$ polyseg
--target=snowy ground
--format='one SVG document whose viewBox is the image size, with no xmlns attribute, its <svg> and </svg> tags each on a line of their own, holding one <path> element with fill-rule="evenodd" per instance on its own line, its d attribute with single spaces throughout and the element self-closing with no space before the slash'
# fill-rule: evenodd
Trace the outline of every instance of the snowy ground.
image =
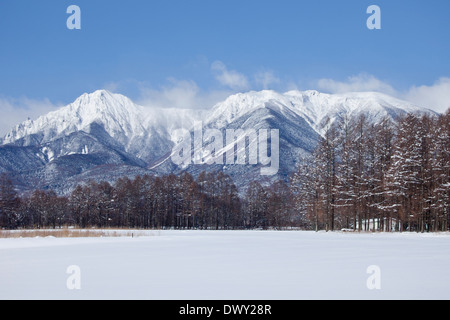
<svg viewBox="0 0 450 320">
<path fill-rule="evenodd" d="M 450 299 L 450 234 L 370 234 L 258 231 L 147 231 L 146 236 L 105 238 L 66 238 L 0 239 L 0 299 L 123 299 L 212 300 L 347 299 Z M 367 279 L 375 275 L 367 274 L 367 268 L 372 265 L 379 266 L 381 289 L 368 290 Z M 66 280 L 75 274 L 82 288 L 73 290 L 68 289 Z M 79 273 L 67 274 L 67 268 L 72 265 L 79 266 Z"/>
</svg>

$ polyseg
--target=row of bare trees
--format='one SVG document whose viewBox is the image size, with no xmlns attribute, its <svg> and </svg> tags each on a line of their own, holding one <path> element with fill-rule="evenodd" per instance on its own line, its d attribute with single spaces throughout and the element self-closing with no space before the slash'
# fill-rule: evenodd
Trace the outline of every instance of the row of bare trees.
<svg viewBox="0 0 450 320">
<path fill-rule="evenodd" d="M 356 119 L 344 118 L 329 126 L 312 157 L 303 160 L 291 180 L 292 189 L 301 205 L 299 209 L 307 217 L 314 229 L 332 230 L 345 228 L 354 230 L 389 231 L 443 231 L 449 229 L 450 201 L 450 111 L 438 116 L 408 114 L 394 125 L 388 118 L 375 125 L 362 115 Z"/>
<path fill-rule="evenodd" d="M 113 185 L 107 182 L 92 182 L 77 186 L 68 197 L 58 196 L 55 192 L 38 190 L 28 197 L 18 198 L 11 181 L 3 174 L 0 183 L 0 199 L 6 199 L 0 203 L 0 227 L 8 229 L 17 228 L 55 228 L 65 226 L 76 226 L 82 228 L 135 228 L 162 229 L 166 228 L 185 229 L 211 229 L 220 230 L 249 228 L 290 227 L 295 220 L 287 213 L 291 212 L 288 202 L 291 198 L 287 184 L 279 182 L 270 188 L 265 188 L 254 181 L 248 190 L 247 198 L 241 199 L 237 189 L 231 178 L 222 172 L 207 173 L 203 172 L 195 179 L 188 173 L 158 177 L 148 175 L 131 179 L 125 177 L 120 179 Z"/>
</svg>

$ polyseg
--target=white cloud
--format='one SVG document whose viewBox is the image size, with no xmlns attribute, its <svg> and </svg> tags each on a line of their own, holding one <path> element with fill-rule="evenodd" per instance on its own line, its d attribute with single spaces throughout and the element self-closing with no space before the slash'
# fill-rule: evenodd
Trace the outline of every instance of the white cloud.
<svg viewBox="0 0 450 320">
<path fill-rule="evenodd" d="M 404 96 L 405 99 L 417 105 L 424 106 L 432 109 L 438 112 L 445 112 L 450 106 L 450 78 L 446 77 L 442 77 L 431 86 L 427 86 L 423 85 L 418 87 L 414 86 L 409 89 L 409 90 Z"/>
<path fill-rule="evenodd" d="M 103 87 L 103 89 L 107 90 L 111 92 L 117 92 L 120 88 L 122 84 L 121 82 L 107 82 Z"/>
<path fill-rule="evenodd" d="M 363 74 L 349 77 L 346 81 L 339 81 L 331 79 L 321 79 L 316 82 L 315 86 L 319 90 L 331 93 L 360 92 L 364 92 L 371 91 L 384 93 L 410 102 L 418 106 L 429 108 L 437 112 L 445 112 L 450 106 L 450 78 L 446 77 L 442 77 L 433 84 L 429 86 L 424 85 L 411 87 L 407 90 L 403 91 L 398 91 L 389 84 L 383 81 L 378 79 L 372 75 Z"/>
<path fill-rule="evenodd" d="M 220 84 L 229 88 L 233 90 L 248 90 L 250 86 L 247 78 L 245 75 L 234 70 L 228 70 L 224 63 L 220 61 L 216 61 L 211 64 L 211 69 L 216 79 Z"/>
<path fill-rule="evenodd" d="M 58 106 L 52 103 L 47 99 L 37 100 L 23 97 L 17 99 L 1 97 L 0 100 L 0 112 L 2 116 L 0 118 L 0 138 L 7 134 L 10 130 L 18 124 L 28 119 L 35 120 L 40 116 L 58 108 Z"/>
<path fill-rule="evenodd" d="M 138 102 L 141 104 L 145 102 L 144 104 L 159 107 L 184 108 L 188 108 L 192 106 L 192 102 L 198 94 L 199 88 L 194 81 L 178 81 L 174 79 L 170 79 L 170 84 L 157 89 L 150 87 L 141 86 L 140 89 L 141 93 L 141 97 Z"/>
<path fill-rule="evenodd" d="M 140 98 L 138 98 L 136 102 L 141 105 L 151 107 L 169 108 L 190 109 L 210 109 L 212 106 L 228 97 L 232 92 L 225 90 L 215 90 L 207 92 L 202 91 L 194 81 L 190 80 L 179 80 L 171 78 L 168 84 L 160 87 L 161 88 L 156 88 L 142 84 L 140 86 Z"/>
<path fill-rule="evenodd" d="M 280 83 L 280 79 L 274 75 L 275 74 L 271 71 L 263 71 L 256 74 L 255 73 L 254 79 L 256 84 L 266 90 L 267 89 L 271 89 L 272 86 Z"/>
<path fill-rule="evenodd" d="M 368 91 L 380 92 L 392 95 L 396 93 L 395 89 L 389 84 L 378 79 L 371 75 L 362 73 L 357 75 L 349 77 L 346 81 L 338 81 L 331 79 L 321 79 L 317 81 L 317 89 L 331 93 L 363 92 L 370 92 Z"/>
</svg>

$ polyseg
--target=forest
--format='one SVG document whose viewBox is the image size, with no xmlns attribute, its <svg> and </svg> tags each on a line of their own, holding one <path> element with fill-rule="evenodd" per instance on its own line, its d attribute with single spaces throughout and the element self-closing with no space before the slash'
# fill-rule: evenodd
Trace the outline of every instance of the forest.
<svg viewBox="0 0 450 320">
<path fill-rule="evenodd" d="M 253 180 L 241 194 L 230 177 L 222 172 L 202 172 L 196 178 L 186 172 L 180 175 L 123 177 L 114 183 L 90 181 L 76 187 L 68 196 L 60 196 L 50 190 L 37 190 L 26 196 L 18 194 L 10 178 L 4 172 L 0 177 L 0 229 L 77 227 L 84 228 L 200 229 L 224 230 L 243 229 L 270 229 L 370 231 L 399 232 L 405 231 L 426 232 L 448 231 L 450 227 L 450 110 L 439 116 L 409 114 L 396 122 L 386 119 L 376 124 L 361 116 L 354 118 L 343 118 L 329 125 L 312 155 L 298 160 L 297 170 L 290 176 L 267 185 Z"/>
</svg>

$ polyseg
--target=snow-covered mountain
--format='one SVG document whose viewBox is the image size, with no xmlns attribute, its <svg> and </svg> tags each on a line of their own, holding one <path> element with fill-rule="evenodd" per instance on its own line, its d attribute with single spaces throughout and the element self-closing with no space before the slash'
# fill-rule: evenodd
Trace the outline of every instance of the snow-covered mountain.
<svg viewBox="0 0 450 320">
<path fill-rule="evenodd" d="M 104 124 L 105 130 L 113 138 L 120 142 L 127 144 L 136 136 L 144 134 L 145 130 L 142 119 L 139 115 L 143 113 L 142 109 L 127 98 L 121 95 L 116 95 L 103 90 L 99 90 L 91 94 L 86 93 L 81 96 L 72 103 L 65 107 L 40 117 L 36 120 L 28 120 L 17 126 L 8 134 L 4 137 L 4 143 L 12 143 L 24 138 L 35 136 L 35 140 L 28 140 L 23 143 L 28 144 L 47 142 L 55 138 L 75 132 L 87 129 L 92 123 L 96 122 Z"/>
<path fill-rule="evenodd" d="M 186 166 L 182 168 L 196 174 L 203 170 L 221 170 L 235 178 L 235 182 L 240 186 L 244 186 L 253 179 L 272 181 L 280 177 L 286 177 L 296 168 L 297 162 L 301 157 L 311 153 L 324 132 L 336 121 L 344 117 L 355 118 L 363 114 L 369 122 L 376 123 L 387 117 L 394 121 L 407 113 L 417 113 L 432 112 L 384 94 L 372 92 L 340 94 L 327 94 L 312 90 L 308 91 L 291 91 L 283 93 L 267 90 L 262 91 L 242 93 L 230 96 L 226 100 L 215 105 L 203 120 L 204 131 L 208 129 L 218 129 L 224 133 L 228 130 L 241 130 L 279 129 L 279 166 L 278 175 L 271 177 L 261 177 L 260 171 L 261 165 L 246 166 L 234 165 L 194 165 Z M 223 148 L 215 152 L 224 155 L 231 148 L 224 143 Z M 161 163 L 166 163 L 170 161 L 169 156 Z M 201 154 L 201 151 L 197 153 L 194 147 L 193 153 Z M 249 139 L 247 145 L 252 144 Z"/>
<path fill-rule="evenodd" d="M 360 92 L 341 94 L 331 94 L 321 93 L 315 90 L 303 91 L 291 91 L 284 93 L 279 93 L 274 91 L 264 90 L 266 91 L 244 93 L 231 96 L 226 100 L 216 105 L 212 111 L 206 122 L 210 123 L 214 123 L 219 127 L 223 127 L 232 122 L 236 119 L 254 111 L 258 109 L 265 108 L 276 110 L 289 119 L 303 118 L 317 133 L 322 133 L 327 124 L 331 124 L 337 119 L 346 115 L 350 117 L 355 117 L 361 114 L 365 114 L 371 122 L 376 122 L 380 120 L 384 117 L 389 117 L 393 119 L 410 112 L 433 112 L 410 103 L 381 93 L 371 92 Z"/>
<path fill-rule="evenodd" d="M 195 123 L 201 123 L 204 129 L 218 129 L 223 132 L 227 130 L 274 129 L 279 130 L 280 150 L 280 163 L 277 177 L 286 176 L 294 169 L 300 156 L 311 152 L 328 126 L 341 117 L 364 114 L 369 121 L 376 122 L 387 116 L 393 119 L 410 112 L 432 112 L 381 93 L 326 94 L 315 91 L 291 91 L 284 93 L 272 91 L 249 92 L 233 95 L 212 107 L 210 111 L 148 108 L 137 105 L 127 97 L 104 90 L 99 90 L 89 94 L 84 94 L 67 106 L 33 120 L 28 120 L 18 125 L 0 141 L 0 172 L 9 172 L 25 190 L 29 187 L 54 188 L 61 192 L 67 192 L 76 184 L 89 179 L 112 181 L 121 175 L 152 173 L 164 174 L 186 170 L 196 174 L 203 170 L 222 170 L 234 177 L 238 185 L 243 186 L 253 179 L 261 179 L 259 172 L 260 165 L 193 165 L 186 167 L 176 166 L 171 160 L 172 151 L 180 143 L 177 129 L 185 128 L 192 131 Z"/>
<path fill-rule="evenodd" d="M 85 93 L 68 106 L 42 116 L 35 120 L 28 120 L 18 125 L 4 137 L 3 144 L 12 144 L 22 146 L 35 146 L 44 144 L 80 131 L 89 133 L 104 142 L 108 139 L 108 143 L 124 150 L 147 162 L 151 162 L 166 152 L 173 144 L 170 133 L 174 127 L 183 126 L 191 126 L 193 121 L 197 117 L 199 112 L 191 110 L 185 110 L 145 108 L 136 104 L 123 95 L 111 93 L 105 90 L 99 90 L 89 94 Z M 86 146 L 80 145 L 78 150 L 72 149 L 59 156 L 71 153 L 87 153 Z M 99 132 L 99 126 L 103 132 Z"/>
</svg>

